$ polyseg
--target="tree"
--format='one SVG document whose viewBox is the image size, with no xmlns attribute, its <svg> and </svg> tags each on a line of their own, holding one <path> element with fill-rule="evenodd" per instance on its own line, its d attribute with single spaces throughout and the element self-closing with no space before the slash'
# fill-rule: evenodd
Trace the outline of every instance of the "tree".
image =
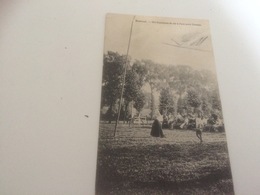
<svg viewBox="0 0 260 195">
<path fill-rule="evenodd" d="M 183 96 L 191 84 L 193 80 L 193 76 L 192 72 L 193 70 L 191 67 L 182 65 L 178 65 L 180 66 L 172 67 L 171 67 L 169 76 L 168 77 L 169 86 L 171 90 L 173 90 L 175 97 L 175 108 L 181 107 L 178 104 L 178 103 L 183 102 Z M 177 115 L 177 109 L 175 109 L 175 115 Z"/>
<path fill-rule="evenodd" d="M 109 107 L 107 112 L 108 112 L 109 123 L 111 123 L 113 112 L 113 106 L 116 102 L 119 97 L 120 97 L 120 93 L 123 86 L 122 81 L 123 81 L 123 77 L 124 65 L 126 61 L 126 56 L 118 54 L 117 52 L 108 51 L 104 56 L 103 67 L 102 90 L 102 99 L 101 106 L 107 106 Z"/>
<path fill-rule="evenodd" d="M 216 89 L 212 92 L 211 99 L 212 108 L 216 114 L 221 115 L 222 115 L 222 111 L 221 113 L 222 110 L 221 103 L 218 91 L 218 89 Z"/>
<path fill-rule="evenodd" d="M 138 77 L 137 80 L 137 84 L 140 88 L 141 87 L 145 84 L 146 80 L 146 77 L 148 73 L 148 71 L 147 67 L 146 67 L 139 61 L 135 61 L 135 62 L 132 67 L 132 71 L 135 72 L 137 77 Z"/>
<path fill-rule="evenodd" d="M 142 110 L 145 104 L 145 95 L 140 91 L 136 96 L 134 99 L 134 108 L 138 111 L 139 115 Z"/>
<path fill-rule="evenodd" d="M 135 99 L 140 92 L 141 90 L 141 84 L 139 80 L 138 74 L 130 67 L 129 68 L 126 74 L 125 85 L 125 89 L 123 94 L 124 102 L 124 123 L 128 113 L 128 107 L 130 102 L 135 100 Z"/>
<path fill-rule="evenodd" d="M 151 92 L 151 108 L 150 106 L 151 112 L 151 117 L 153 117 L 155 110 L 156 107 L 155 102 L 154 93 L 156 89 L 157 89 L 160 82 L 160 76 L 162 76 L 161 72 L 162 68 L 162 66 L 153 62 L 154 61 L 148 60 L 143 60 L 141 61 L 136 61 L 134 64 L 135 67 L 138 67 L 139 72 L 143 79 L 142 82 L 145 82 L 149 84 Z"/>
<path fill-rule="evenodd" d="M 209 117 L 210 116 L 212 111 L 212 107 L 210 103 L 210 101 L 208 97 L 209 96 L 202 96 L 201 101 L 201 108 L 202 112 L 205 117 Z"/>
<path fill-rule="evenodd" d="M 170 92 L 169 88 L 163 88 L 160 93 L 160 103 L 159 108 L 160 106 L 160 113 L 164 113 L 166 114 L 170 113 L 173 114 L 174 112 L 174 105 L 173 96 Z"/>
<path fill-rule="evenodd" d="M 201 98 L 197 91 L 196 91 L 193 89 L 189 89 L 187 92 L 187 97 L 186 95 L 187 103 L 190 107 L 191 107 L 195 109 L 199 107 L 200 106 L 202 102 L 201 103 Z"/>
</svg>

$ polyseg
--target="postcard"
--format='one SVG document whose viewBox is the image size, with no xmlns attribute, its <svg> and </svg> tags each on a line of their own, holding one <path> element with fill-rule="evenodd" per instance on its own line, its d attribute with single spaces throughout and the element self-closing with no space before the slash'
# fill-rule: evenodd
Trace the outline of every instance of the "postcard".
<svg viewBox="0 0 260 195">
<path fill-rule="evenodd" d="M 107 14 L 106 19 L 103 61 L 102 94 L 100 113 L 100 120 L 96 183 L 96 194 L 100 195 L 111 194 L 160 194 L 164 195 L 171 194 L 234 194 L 231 170 L 228 152 L 223 115 L 218 86 L 209 22 L 208 20 L 154 17 L 114 14 Z"/>
</svg>

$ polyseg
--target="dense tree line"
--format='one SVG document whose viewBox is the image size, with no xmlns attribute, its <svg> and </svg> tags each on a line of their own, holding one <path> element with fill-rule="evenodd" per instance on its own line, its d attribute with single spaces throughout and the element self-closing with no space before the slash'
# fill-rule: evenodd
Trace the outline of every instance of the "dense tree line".
<svg viewBox="0 0 260 195">
<path fill-rule="evenodd" d="M 130 58 L 126 59 L 126 55 L 121 55 L 116 52 L 108 51 L 104 56 L 102 87 L 102 98 L 101 107 L 108 107 L 107 112 L 102 117 L 109 121 L 115 120 L 116 115 L 118 111 L 118 104 L 122 88 L 124 87 L 123 102 L 120 119 L 122 120 L 128 118 L 131 113 L 129 113 L 129 109 L 130 103 L 140 114 L 145 104 L 147 99 L 144 95 L 148 92 L 144 90 L 144 86 L 149 86 L 150 90 L 150 101 L 149 103 L 151 112 L 149 117 L 153 117 L 156 108 L 159 110 L 161 114 L 171 114 L 175 115 L 178 113 L 186 112 L 186 114 L 200 112 L 207 116 L 214 114 L 216 114 L 221 117 L 221 105 L 218 92 L 218 88 L 216 78 L 214 74 L 208 70 L 196 70 L 189 66 L 185 65 L 164 65 L 156 63 L 150 60 L 136 60 L 131 64 Z M 155 94 L 159 94 L 159 102 L 155 102 Z M 125 68 L 126 68 L 125 85 L 123 82 L 123 78 Z"/>
</svg>

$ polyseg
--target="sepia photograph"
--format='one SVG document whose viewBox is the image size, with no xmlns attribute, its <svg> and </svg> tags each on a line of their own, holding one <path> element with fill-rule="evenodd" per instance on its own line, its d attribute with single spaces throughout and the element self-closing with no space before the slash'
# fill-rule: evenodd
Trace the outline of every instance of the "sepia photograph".
<svg viewBox="0 0 260 195">
<path fill-rule="evenodd" d="M 188 19 L 112 14 L 107 14 L 105 26 L 102 81 L 97 164 L 96 181 L 96 195 L 117 194 L 145 194 L 149 195 L 186 194 L 234 194 L 233 184 L 225 131 L 226 132 L 219 91 L 209 21 L 198 19 Z"/>
</svg>

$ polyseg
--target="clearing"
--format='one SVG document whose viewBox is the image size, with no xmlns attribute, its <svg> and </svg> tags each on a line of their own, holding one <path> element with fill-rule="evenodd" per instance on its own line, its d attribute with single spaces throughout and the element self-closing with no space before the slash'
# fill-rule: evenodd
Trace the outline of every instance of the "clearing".
<svg viewBox="0 0 260 195">
<path fill-rule="evenodd" d="M 104 124 L 100 123 L 100 129 L 98 155 L 97 170 L 96 193 L 100 195 L 111 194 L 125 195 L 126 194 L 145 194 L 149 195 L 156 194 L 156 195 L 179 194 L 234 194 L 229 160 L 225 133 L 203 133 L 203 143 L 200 143 L 193 130 L 170 130 L 164 129 L 165 138 L 155 138 L 150 136 L 150 127 L 138 126 L 129 128 L 127 124 L 119 124 L 117 130 L 116 137 L 113 137 L 114 124 Z"/>
</svg>

